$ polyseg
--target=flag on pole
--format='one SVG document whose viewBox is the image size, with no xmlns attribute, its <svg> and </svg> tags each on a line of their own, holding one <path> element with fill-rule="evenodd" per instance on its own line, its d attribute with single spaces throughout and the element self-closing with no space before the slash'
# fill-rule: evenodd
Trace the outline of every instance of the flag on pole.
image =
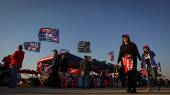
<svg viewBox="0 0 170 95">
<path fill-rule="evenodd" d="M 41 42 L 25 42 L 24 45 L 24 49 L 30 51 L 36 52 L 40 52 L 40 46 Z"/>
<path fill-rule="evenodd" d="M 61 49 L 59 53 L 59 54 L 63 53 L 67 53 L 68 52 L 69 54 L 69 50 L 65 49 Z"/>
<path fill-rule="evenodd" d="M 59 30 L 55 29 L 47 28 L 41 28 L 39 31 L 38 38 L 39 36 L 39 41 L 47 41 L 52 42 L 59 43 Z"/>
<path fill-rule="evenodd" d="M 78 52 L 85 53 L 91 53 L 90 44 L 90 42 L 88 42 L 80 41 L 78 44 Z"/>
<path fill-rule="evenodd" d="M 159 61 L 158 66 L 161 68 L 160 62 Z"/>
<path fill-rule="evenodd" d="M 114 59 L 114 55 L 113 51 L 112 51 L 107 54 L 110 56 L 110 60 L 113 61 Z"/>
<path fill-rule="evenodd" d="M 159 68 L 159 72 L 161 72 L 161 68 L 160 61 L 158 64 Z"/>
</svg>

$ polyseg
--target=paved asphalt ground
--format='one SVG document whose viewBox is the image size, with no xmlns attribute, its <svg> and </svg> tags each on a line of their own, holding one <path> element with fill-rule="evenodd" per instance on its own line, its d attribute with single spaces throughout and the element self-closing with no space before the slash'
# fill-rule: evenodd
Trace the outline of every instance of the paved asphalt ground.
<svg viewBox="0 0 170 95">
<path fill-rule="evenodd" d="M 128 88 L 94 88 L 88 89 L 74 88 L 70 88 L 60 89 L 62 88 L 56 89 L 50 89 L 47 87 L 30 87 L 25 85 L 23 86 L 21 85 L 16 88 L 8 88 L 5 86 L 0 86 L 0 95 L 53 95 L 51 94 L 56 95 L 67 95 L 65 94 L 74 95 L 131 95 L 131 94 L 126 93 L 126 89 Z M 170 87 L 163 87 L 162 86 L 161 91 L 156 91 L 156 90 L 148 92 L 145 90 L 148 88 L 137 88 L 137 92 L 139 93 L 133 94 L 133 95 L 137 95 L 136 94 L 141 95 L 170 95 Z"/>
</svg>

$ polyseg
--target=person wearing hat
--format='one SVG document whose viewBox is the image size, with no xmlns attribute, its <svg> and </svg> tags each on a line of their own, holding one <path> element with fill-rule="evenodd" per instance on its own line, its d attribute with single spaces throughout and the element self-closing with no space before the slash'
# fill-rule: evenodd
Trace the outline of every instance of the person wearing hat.
<svg viewBox="0 0 170 95">
<path fill-rule="evenodd" d="M 22 66 L 22 64 L 24 57 L 25 52 L 22 51 L 23 47 L 22 49 L 22 45 L 19 45 L 18 48 L 18 50 L 14 52 L 15 53 L 11 56 L 12 62 L 11 63 L 12 67 L 11 78 L 11 85 L 7 88 L 15 88 L 17 83 L 17 74 L 19 70 Z"/>
<path fill-rule="evenodd" d="M 58 51 L 55 49 L 52 51 L 54 56 L 52 60 L 52 80 L 53 80 L 50 86 L 51 89 L 58 88 L 59 85 L 58 80 L 58 72 L 59 68 L 60 58 L 58 54 Z"/>
<path fill-rule="evenodd" d="M 129 93 L 137 93 L 136 90 L 136 86 L 135 79 L 137 71 L 137 56 L 138 58 L 142 63 L 142 60 L 138 51 L 136 44 L 130 41 L 130 38 L 128 34 L 126 34 L 122 36 L 123 40 L 121 47 L 120 45 L 120 50 L 118 60 L 115 66 L 117 66 L 121 60 L 122 69 L 123 71 L 121 72 L 125 72 L 125 75 L 126 73 L 128 77 L 128 81 L 129 83 L 128 88 L 126 92 Z M 130 89 L 133 88 L 133 90 Z"/>
<path fill-rule="evenodd" d="M 59 65 L 60 73 L 60 77 L 62 80 L 62 87 L 63 89 L 66 85 L 65 86 L 66 82 L 65 77 L 66 72 L 68 72 L 69 65 L 68 62 L 67 57 L 66 59 L 65 55 L 62 55 L 62 58 Z"/>
<path fill-rule="evenodd" d="M 153 57 L 155 57 L 155 53 L 152 51 L 150 49 L 146 44 L 143 48 L 144 52 L 142 55 L 143 62 L 141 62 L 141 69 L 143 70 L 144 68 L 147 80 L 148 88 L 146 91 L 153 91 L 152 88 L 152 84 L 150 78 L 150 72 L 153 78 L 153 82 L 156 87 L 156 90 L 159 91 L 160 91 L 159 85 L 158 84 L 156 72 L 157 72 L 156 69 L 157 63 L 156 65 L 155 61 Z"/>
</svg>

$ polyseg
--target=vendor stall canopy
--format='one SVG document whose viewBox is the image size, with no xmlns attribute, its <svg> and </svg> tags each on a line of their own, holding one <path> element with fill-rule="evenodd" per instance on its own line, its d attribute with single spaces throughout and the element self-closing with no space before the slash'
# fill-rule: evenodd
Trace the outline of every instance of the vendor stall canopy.
<svg viewBox="0 0 170 95">
<path fill-rule="evenodd" d="M 72 68 L 79 69 L 80 67 L 80 62 L 84 59 L 82 58 L 77 56 L 70 53 L 61 53 L 60 55 L 59 53 L 60 59 L 62 55 L 66 55 L 65 56 L 68 60 L 70 68 Z M 110 69 L 114 68 L 114 65 L 112 64 L 106 64 L 102 62 L 95 59 L 92 59 L 93 67 L 92 69 L 95 70 L 101 70 Z M 40 59 L 39 58 L 39 62 L 43 62 L 45 66 L 46 65 L 52 65 L 52 63 L 53 55 L 47 57 Z"/>
</svg>

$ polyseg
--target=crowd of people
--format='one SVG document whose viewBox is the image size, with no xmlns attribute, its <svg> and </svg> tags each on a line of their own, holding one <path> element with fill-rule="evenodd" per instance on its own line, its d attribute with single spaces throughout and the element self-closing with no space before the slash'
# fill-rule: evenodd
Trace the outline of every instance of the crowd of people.
<svg viewBox="0 0 170 95">
<path fill-rule="evenodd" d="M 143 49 L 144 52 L 141 57 L 138 51 L 138 49 L 135 43 L 130 41 L 130 38 L 128 34 L 126 34 L 122 36 L 123 40 L 121 45 L 117 62 L 115 65 L 115 66 L 119 65 L 119 62 L 121 62 L 122 69 L 121 67 L 119 71 L 120 78 L 119 76 L 122 86 L 122 87 L 126 87 L 125 82 L 128 81 L 128 88 L 126 92 L 129 93 L 137 93 L 136 88 L 136 82 L 137 82 L 141 85 L 140 83 L 141 81 L 143 86 L 146 85 L 145 78 L 137 75 L 139 75 L 139 72 L 137 72 L 137 57 L 141 62 L 141 69 L 144 70 L 145 70 L 147 83 L 148 87 L 147 91 L 153 91 L 152 88 L 152 84 L 150 78 L 150 73 L 151 73 L 154 85 L 156 86 L 156 90 L 159 91 L 160 91 L 160 87 L 159 87 L 157 78 L 156 69 L 156 64 L 154 59 L 155 55 L 153 51 L 152 52 L 148 46 L 144 46 Z M 65 79 L 65 74 L 68 72 L 69 66 L 67 58 L 66 58 L 63 54 L 61 59 L 59 55 L 58 56 L 58 51 L 55 49 L 52 51 L 54 56 L 52 60 L 52 80 L 53 80 L 50 86 L 50 88 L 58 88 L 58 85 L 57 85 L 60 78 L 62 79 L 62 89 L 63 87 L 64 89 L 66 80 Z M 22 50 L 22 45 L 20 45 L 19 44 L 17 52 L 16 50 L 13 55 L 9 55 L 5 58 L 3 59 L 4 65 L 4 67 L 9 68 L 10 68 L 10 62 L 12 67 L 11 78 L 11 86 L 10 84 L 9 88 L 15 88 L 17 81 L 16 83 L 17 74 L 18 70 L 22 67 L 22 62 L 24 58 L 24 53 Z M 90 89 L 90 78 L 89 80 L 90 71 L 92 71 L 92 64 L 87 58 L 87 56 L 84 56 L 84 60 L 81 61 L 80 65 L 80 69 L 82 78 L 82 82 L 83 86 L 82 87 L 83 89 L 87 88 Z M 101 76 L 105 77 L 105 74 L 101 75 Z M 129 78 L 126 80 L 126 75 Z M 57 75 L 59 74 L 60 76 Z"/>
</svg>

